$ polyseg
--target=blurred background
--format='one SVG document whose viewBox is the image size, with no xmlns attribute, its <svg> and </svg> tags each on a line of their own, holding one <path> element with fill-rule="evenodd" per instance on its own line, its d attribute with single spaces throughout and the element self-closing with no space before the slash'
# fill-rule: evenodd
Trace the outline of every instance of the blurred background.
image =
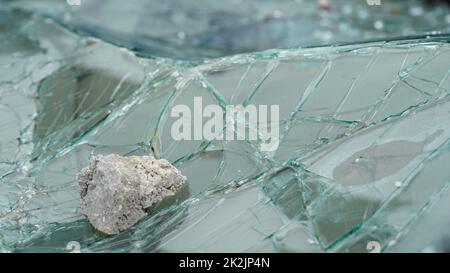
<svg viewBox="0 0 450 273">
<path fill-rule="evenodd" d="M 158 56 L 191 60 L 264 50 L 274 48 L 305 47 L 383 39 L 396 39 L 407 36 L 437 35 L 449 32 L 450 24 L 449 1 L 429 0 L 239 0 L 220 1 L 202 0 L 187 1 L 183 0 L 130 0 L 126 1 L 114 0 L 13 0 L 2 3 L 39 13 L 57 20 L 73 29 L 131 49 L 147 56 Z"/>
</svg>

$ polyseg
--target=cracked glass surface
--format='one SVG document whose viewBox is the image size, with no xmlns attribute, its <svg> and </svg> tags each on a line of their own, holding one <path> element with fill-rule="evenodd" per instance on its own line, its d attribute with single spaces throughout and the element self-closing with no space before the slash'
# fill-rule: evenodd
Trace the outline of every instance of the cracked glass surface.
<svg viewBox="0 0 450 273">
<path fill-rule="evenodd" d="M 179 0 L 128 0 L 125 6 L 121 0 L 80 0 L 80 6 L 70 6 L 63 0 L 10 0 L 10 6 L 31 11 L 50 18 L 71 29 L 132 50 L 146 57 L 160 56 L 179 59 L 196 60 L 245 52 L 251 52 L 275 48 L 326 45 L 342 43 L 350 43 L 380 39 L 430 34 L 435 35 L 450 32 L 449 6 L 443 5 L 433 5 L 424 3 L 440 2 L 437 0 L 411 0 L 405 1 L 381 0 L 382 4 L 378 6 L 371 6 L 364 0 L 236 0 L 222 1 L 200 0 L 191 1 Z"/>
<path fill-rule="evenodd" d="M 364 3 L 350 7 L 366 11 L 367 24 L 350 24 L 346 30 L 334 32 L 330 39 L 318 38 L 298 25 L 303 24 L 319 31 L 337 27 L 333 20 L 346 23 L 340 12 L 349 12 L 345 5 L 327 15 L 328 25 L 318 26 L 307 1 L 303 1 L 305 17 L 286 13 L 293 1 L 284 1 L 275 15 L 270 1 L 250 1 L 248 5 L 259 10 L 232 11 L 230 6 L 213 5 L 183 6 L 167 28 L 161 29 L 167 10 L 183 1 L 170 1 L 142 22 L 135 22 L 127 29 L 116 15 L 133 14 L 151 1 L 137 1 L 122 12 L 115 2 L 93 10 L 94 1 L 82 1 L 81 7 L 69 7 L 65 1 L 1 1 L 0 18 L 0 250 L 4 252 L 66 252 L 68 242 L 80 242 L 82 252 L 367 252 L 367 242 L 378 241 L 382 251 L 440 252 L 449 250 L 450 234 L 448 230 L 450 139 L 450 52 L 448 6 L 430 7 L 417 2 L 412 11 L 400 2 L 387 2 L 383 10 L 398 5 L 397 16 L 375 13 Z M 188 179 L 188 187 L 166 202 L 153 207 L 150 214 L 130 229 L 118 235 L 107 236 L 95 230 L 79 211 L 79 188 L 74 175 L 87 165 L 92 155 L 112 153 L 123 155 L 152 155 L 170 160 Z M 280 105 L 280 145 L 275 152 L 261 151 L 258 141 L 174 141 L 169 132 L 174 119 L 169 115 L 171 107 L 178 104 L 193 105 L 193 97 L 201 97 L 204 103 L 224 107 L 231 104 Z M 259 36 L 236 35 L 236 31 L 247 31 L 236 17 L 248 19 L 249 32 Z M 194 11 L 213 14 L 199 24 Z M 382 19 L 386 32 L 372 27 L 373 23 Z M 291 24 L 288 32 L 277 24 Z M 402 25 L 388 21 L 395 17 Z M 154 28 L 142 28 L 138 25 L 154 25 Z M 413 20 L 410 13 L 418 14 L 422 15 Z M 422 16 L 429 11 L 436 16 Z M 295 45 L 309 46 L 281 49 Z"/>
</svg>

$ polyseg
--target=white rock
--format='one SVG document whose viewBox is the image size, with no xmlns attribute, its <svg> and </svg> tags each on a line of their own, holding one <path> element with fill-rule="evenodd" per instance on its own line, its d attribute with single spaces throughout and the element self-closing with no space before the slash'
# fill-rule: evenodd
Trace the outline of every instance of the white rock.
<svg viewBox="0 0 450 273">
<path fill-rule="evenodd" d="M 125 157 L 112 154 L 105 156 L 95 156 L 91 158 L 90 165 L 82 170 L 77 176 L 80 185 L 81 207 L 81 212 L 88 217 L 91 224 L 97 229 L 107 234 L 117 234 L 129 228 L 148 214 L 145 210 L 165 197 L 174 195 L 186 181 L 186 177 L 166 160 L 158 160 L 149 156 L 135 156 Z"/>
</svg>

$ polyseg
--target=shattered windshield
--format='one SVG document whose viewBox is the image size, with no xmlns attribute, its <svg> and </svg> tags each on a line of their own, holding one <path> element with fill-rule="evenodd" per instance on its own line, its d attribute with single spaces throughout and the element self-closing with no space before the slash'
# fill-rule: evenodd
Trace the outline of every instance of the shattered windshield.
<svg viewBox="0 0 450 273">
<path fill-rule="evenodd" d="M 446 1 L 272 0 L 229 1 L 87 0 L 0 0 L 0 252 L 69 252 L 73 243 L 83 252 L 450 252 L 450 192 L 448 188 L 450 181 L 450 7 Z M 118 206 L 121 210 L 115 217 L 112 211 Z"/>
</svg>

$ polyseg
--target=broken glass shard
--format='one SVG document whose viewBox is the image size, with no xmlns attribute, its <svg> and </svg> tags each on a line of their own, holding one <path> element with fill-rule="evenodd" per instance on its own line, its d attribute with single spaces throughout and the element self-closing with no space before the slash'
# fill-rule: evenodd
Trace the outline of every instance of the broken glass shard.
<svg viewBox="0 0 450 273">
<path fill-rule="evenodd" d="M 247 23 L 234 18 L 243 16 L 228 10 L 228 6 L 182 7 L 180 13 L 173 14 L 167 28 L 139 28 L 150 22 L 140 22 L 126 28 L 119 19 L 116 25 L 109 23 L 118 11 L 117 5 L 104 5 L 112 8 L 98 16 L 86 13 L 95 2 L 85 0 L 79 8 L 72 9 L 59 1 L 40 1 L 29 6 L 29 1 L 3 1 L 0 10 L 0 206 L 0 250 L 4 252 L 65 252 L 69 242 L 80 242 L 82 252 L 368 252 L 371 242 L 377 242 L 382 251 L 449 251 L 448 215 L 450 171 L 447 165 L 450 160 L 450 52 L 449 35 L 420 35 L 430 30 L 445 29 L 445 12 L 416 3 L 423 10 L 437 15 L 419 17 L 428 22 L 404 19 L 402 5 L 395 0 L 385 6 L 399 5 L 399 28 L 389 29 L 391 16 L 384 17 L 385 37 L 414 34 L 419 36 L 354 43 L 353 37 L 379 38 L 377 32 L 364 26 L 336 33 L 329 42 L 345 41 L 349 44 L 306 48 L 274 49 L 245 54 L 229 55 L 240 52 L 302 44 L 319 45 L 316 38 L 298 35 L 303 29 L 297 26 L 311 19 L 284 10 L 268 15 L 269 1 L 250 1 L 248 5 L 258 7 Z M 179 199 L 152 207 L 150 213 L 131 228 L 117 235 L 108 236 L 95 230 L 80 211 L 79 187 L 75 175 L 99 154 L 144 155 L 167 159 L 186 176 L 188 188 Z M 279 147 L 274 151 L 261 150 L 261 140 L 174 140 L 170 132 L 174 119 L 170 113 L 175 104 L 193 107 L 194 97 L 201 98 L 205 105 L 215 105 L 223 109 L 228 105 L 280 105 L 279 120 L 270 126 L 279 126 Z M 242 25 L 264 32 L 270 29 L 271 35 L 240 41 L 232 29 L 246 30 Z M 168 8 L 163 4 L 150 19 L 152 25 L 162 24 Z M 332 11 L 322 19 L 332 28 L 348 22 L 334 17 Z M 214 21 L 189 27 L 194 18 L 209 12 L 215 15 L 203 18 Z M 253 128 L 255 124 L 235 120 L 243 128 Z M 144 0 L 128 7 L 140 11 Z M 50 4 L 63 10 L 68 13 L 51 12 Z M 365 6 L 356 6 L 358 16 L 364 15 Z M 285 34 L 279 24 L 292 24 Z M 225 43 L 219 37 L 232 44 L 225 48 L 216 47 Z M 367 23 L 378 15 L 369 13 Z M 182 32 L 181 26 L 187 27 L 191 32 Z"/>
</svg>

